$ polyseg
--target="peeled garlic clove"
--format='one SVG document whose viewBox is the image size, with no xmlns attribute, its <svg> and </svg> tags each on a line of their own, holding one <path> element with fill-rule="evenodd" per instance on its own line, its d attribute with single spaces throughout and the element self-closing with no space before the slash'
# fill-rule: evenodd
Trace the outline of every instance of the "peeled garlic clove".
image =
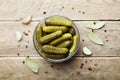
<svg viewBox="0 0 120 80">
<path fill-rule="evenodd" d="M 32 16 L 27 16 L 27 17 L 22 19 L 22 23 L 26 25 L 30 23 L 32 20 Z"/>
<path fill-rule="evenodd" d="M 22 34 L 18 31 L 16 31 L 16 39 L 18 42 L 22 40 Z"/>
<path fill-rule="evenodd" d="M 83 52 L 84 54 L 90 56 L 88 55 L 92 55 L 92 53 L 87 47 L 83 47 Z"/>
</svg>

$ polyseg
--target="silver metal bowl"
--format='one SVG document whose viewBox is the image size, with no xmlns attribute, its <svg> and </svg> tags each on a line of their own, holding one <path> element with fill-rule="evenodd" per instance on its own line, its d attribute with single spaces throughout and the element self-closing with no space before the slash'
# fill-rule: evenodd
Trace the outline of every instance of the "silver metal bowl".
<svg viewBox="0 0 120 80">
<path fill-rule="evenodd" d="M 53 15 L 53 16 L 48 17 L 40 21 L 38 25 L 36 27 L 33 34 L 33 43 L 36 50 L 44 59 L 48 61 L 53 63 L 57 63 L 64 62 L 70 59 L 75 55 L 78 50 L 80 46 L 80 36 L 78 29 L 73 21 L 72 20 L 73 24 L 73 28 L 75 29 L 76 35 L 78 35 L 79 36 L 78 43 L 78 44 L 74 52 L 69 55 L 65 58 L 59 59 L 52 59 L 44 57 L 41 53 L 41 52 L 38 47 L 38 43 L 36 39 L 36 30 L 38 26 L 39 25 L 43 23 L 46 19 L 54 16 L 58 17 L 62 17 L 67 19 L 70 20 L 69 18 L 62 16 L 57 15 Z"/>
</svg>

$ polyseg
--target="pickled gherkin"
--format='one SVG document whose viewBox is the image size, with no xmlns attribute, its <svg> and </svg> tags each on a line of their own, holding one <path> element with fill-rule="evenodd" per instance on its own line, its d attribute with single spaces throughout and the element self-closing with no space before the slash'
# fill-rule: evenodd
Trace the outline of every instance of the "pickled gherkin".
<svg viewBox="0 0 120 80">
<path fill-rule="evenodd" d="M 70 40 L 66 40 L 68 41 L 65 41 L 61 43 L 58 45 L 57 46 L 57 47 L 66 48 L 70 47 L 72 45 L 72 41 Z"/>
<path fill-rule="evenodd" d="M 72 38 L 72 35 L 69 33 L 64 33 L 66 34 L 62 34 L 64 35 L 56 39 L 51 42 L 50 41 L 50 45 L 54 45 L 54 46 L 59 44 L 60 43 L 64 41 Z"/>
<path fill-rule="evenodd" d="M 56 55 L 44 53 L 42 53 L 44 57 L 52 59 L 61 59 L 67 57 L 67 55 Z"/>
<path fill-rule="evenodd" d="M 39 43 L 40 42 L 40 38 L 41 38 L 43 34 L 42 27 L 43 24 L 39 25 L 41 24 L 39 24 L 36 30 L 36 39 L 38 42 Z"/>
<path fill-rule="evenodd" d="M 48 45 L 43 45 L 42 50 L 47 53 L 52 54 L 60 54 L 58 55 L 63 54 L 67 54 L 68 53 L 68 49 L 66 48 L 59 48 L 54 46 Z"/>
<path fill-rule="evenodd" d="M 43 27 L 43 31 L 48 33 L 53 32 L 60 30 L 63 32 L 67 32 L 68 30 L 68 28 L 64 26 L 45 26 L 47 27 Z"/>
<path fill-rule="evenodd" d="M 78 36 L 76 35 L 74 36 L 73 37 L 73 44 L 70 50 L 70 53 L 74 52 L 77 46 L 78 42 Z"/>
<path fill-rule="evenodd" d="M 53 33 L 46 35 L 40 38 L 40 43 L 43 44 L 50 42 L 51 40 L 55 40 L 54 39 L 59 37 L 63 34 L 61 30 L 59 31 L 57 31 Z"/>
<path fill-rule="evenodd" d="M 61 17 L 49 17 L 51 18 L 47 18 L 45 21 L 46 25 L 50 25 L 49 26 L 51 25 L 54 26 L 52 25 L 57 26 L 65 26 L 72 27 L 73 23 L 72 25 L 72 21 Z"/>
<path fill-rule="evenodd" d="M 71 35 L 74 36 L 75 34 L 75 30 L 72 28 L 70 28 L 69 31 L 69 33 L 73 34 Z"/>
</svg>

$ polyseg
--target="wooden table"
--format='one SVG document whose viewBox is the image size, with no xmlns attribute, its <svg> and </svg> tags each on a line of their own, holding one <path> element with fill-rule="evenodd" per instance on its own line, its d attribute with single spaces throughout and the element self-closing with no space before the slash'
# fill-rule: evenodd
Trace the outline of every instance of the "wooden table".
<svg viewBox="0 0 120 80">
<path fill-rule="evenodd" d="M 0 0 L 0 80 L 120 80 L 120 0 Z M 77 26 L 79 30 L 81 37 L 81 46 L 79 50 L 75 56 L 70 60 L 66 62 L 58 64 L 52 63 L 50 63 L 41 58 L 34 48 L 32 40 L 33 32 L 36 26 L 39 22 L 42 19 L 51 15 L 62 15 L 67 17 L 73 20 Z M 87 29 L 85 26 L 92 21 L 97 21 L 95 20 L 100 20 L 105 22 L 106 23 L 104 27 L 102 29 L 98 30 L 94 30 L 95 35 L 96 34 L 103 40 L 104 44 L 103 46 L 97 45 L 91 42 L 87 37 L 85 33 L 89 31 L 91 31 L 91 29 Z M 31 71 L 28 67 L 25 61 L 26 56 L 29 56 L 37 62 L 40 68 L 39 69 L 39 74 L 36 74 Z M 32 21 L 29 25 L 23 25 L 21 22 L 21 18 L 28 16 L 28 15 L 32 15 L 33 16 Z M 28 36 L 24 35 L 23 34 L 23 39 L 20 43 L 16 41 L 15 33 L 17 30 L 23 33 L 24 32 L 28 33 Z M 89 57 L 84 56 L 82 52 L 82 47 L 87 46 L 93 53 L 93 55 Z"/>
</svg>

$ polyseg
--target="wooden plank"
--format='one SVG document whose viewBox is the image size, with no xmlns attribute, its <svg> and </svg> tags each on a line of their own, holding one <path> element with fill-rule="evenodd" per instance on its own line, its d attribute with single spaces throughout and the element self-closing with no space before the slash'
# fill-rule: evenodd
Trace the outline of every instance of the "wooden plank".
<svg viewBox="0 0 120 80">
<path fill-rule="evenodd" d="M 0 22 L 0 33 L 1 31 L 0 38 L 1 36 L 0 43 L 0 56 L 31 56 L 39 56 L 35 50 L 33 44 L 32 38 L 35 27 L 38 23 L 39 22 L 33 22 L 29 25 L 24 25 L 20 22 Z M 86 35 L 86 32 L 91 31 L 91 29 L 88 29 L 84 26 L 86 25 L 91 21 L 75 21 L 75 23 L 77 26 L 79 30 L 80 34 L 81 46 L 76 56 L 83 56 L 82 51 L 82 47 L 86 46 L 93 52 L 93 56 L 120 56 L 120 36 L 117 35 L 120 35 L 120 21 L 111 22 L 109 21 L 107 22 L 106 20 L 106 25 L 102 29 L 93 31 L 104 41 L 104 45 L 103 46 L 97 45 L 91 42 Z M 28 36 L 24 35 L 23 36 L 23 40 L 21 42 L 17 42 L 16 40 L 15 33 L 17 30 L 23 33 L 24 32 L 28 33 Z M 26 46 L 27 44 L 28 48 L 26 48 Z M 103 31 L 107 30 L 106 31 L 106 32 Z M 28 32 L 29 30 L 30 32 L 30 33 Z M 28 39 L 29 43 L 27 41 Z M 20 45 L 20 47 L 17 46 Z M 17 54 L 19 53 L 20 55 Z M 109 41 L 106 41 L 107 40 Z"/>
<path fill-rule="evenodd" d="M 20 18 L 25 17 L 29 15 L 31 15 L 33 16 L 33 20 L 38 20 L 47 16 L 54 15 L 61 15 L 66 16 L 74 20 L 120 20 L 120 1 L 118 0 L 86 0 L 70 0 L 72 1 L 66 0 L 54 0 L 54 2 L 49 0 L 17 0 L 0 0 L 0 20 L 20 20 Z M 43 12 L 46 12 L 46 14 L 43 14 Z"/>
<path fill-rule="evenodd" d="M 0 80 L 119 80 L 120 78 L 120 64 L 120 58 L 74 58 L 70 61 L 69 61 L 62 63 L 58 64 L 46 62 L 45 60 L 38 58 L 34 58 L 34 59 L 37 63 L 39 66 L 39 74 L 34 74 L 28 67 L 26 63 L 26 61 L 23 65 L 23 61 L 25 61 L 25 59 L 17 57 L 13 59 L 10 58 L 4 59 L 1 59 L 0 57 L 0 64 L 1 62 L 0 69 Z M 80 66 L 83 65 L 82 67 Z"/>
</svg>

